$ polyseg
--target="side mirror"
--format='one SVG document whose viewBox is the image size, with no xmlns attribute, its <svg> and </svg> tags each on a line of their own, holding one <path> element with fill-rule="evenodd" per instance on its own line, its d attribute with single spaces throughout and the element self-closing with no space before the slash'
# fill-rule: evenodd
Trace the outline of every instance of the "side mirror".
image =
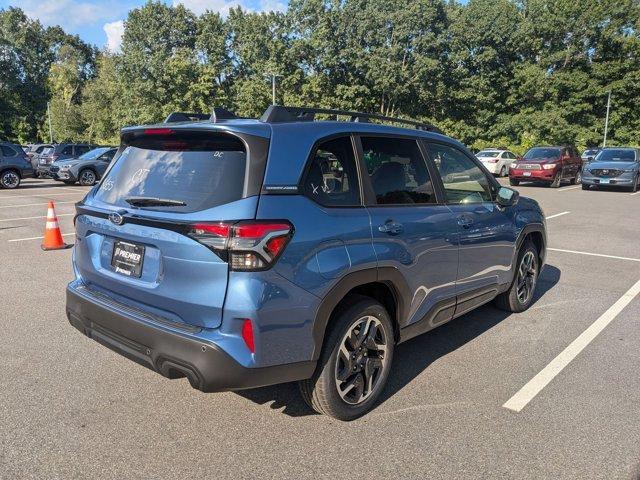
<svg viewBox="0 0 640 480">
<path fill-rule="evenodd" d="M 517 204 L 519 198 L 519 194 L 516 190 L 506 187 L 501 187 L 497 193 L 496 201 L 499 206 L 504 207 L 509 207 Z"/>
<path fill-rule="evenodd" d="M 594 160 L 594 157 L 592 156 L 587 156 L 586 160 L 588 161 L 586 162 L 590 162 Z"/>
</svg>

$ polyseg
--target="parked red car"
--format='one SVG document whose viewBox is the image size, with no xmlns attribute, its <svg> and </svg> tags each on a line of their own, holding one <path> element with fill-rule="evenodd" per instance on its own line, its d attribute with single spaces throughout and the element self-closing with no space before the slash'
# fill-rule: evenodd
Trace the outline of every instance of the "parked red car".
<svg viewBox="0 0 640 480">
<path fill-rule="evenodd" d="M 563 180 L 567 180 L 572 184 L 581 182 L 582 170 L 582 159 L 574 146 L 545 146 L 543 147 L 534 147 L 528 150 L 523 158 L 512 165 L 509 170 L 509 178 L 511 186 L 516 186 L 525 181 L 548 183 L 551 188 L 558 188 Z"/>
</svg>

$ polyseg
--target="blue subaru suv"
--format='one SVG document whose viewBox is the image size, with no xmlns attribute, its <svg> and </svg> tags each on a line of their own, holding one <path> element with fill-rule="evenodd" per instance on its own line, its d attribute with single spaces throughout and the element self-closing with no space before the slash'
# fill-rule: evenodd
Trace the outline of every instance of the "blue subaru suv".
<svg viewBox="0 0 640 480">
<path fill-rule="evenodd" d="M 193 387 L 206 392 L 244 389 L 298 380 L 302 396 L 315 411 L 343 420 L 354 419 L 371 409 L 387 381 L 396 345 L 432 329 L 492 300 L 500 308 L 517 313 L 530 307 L 545 256 L 547 227 L 539 204 L 498 183 L 462 144 L 439 133 L 435 127 L 410 121 L 343 111 L 271 106 L 259 120 L 237 119 L 230 112 L 215 108 L 212 116 L 174 113 L 161 125 L 123 128 L 119 150 L 103 178 L 77 206 L 75 247 L 72 255 L 76 279 L 68 285 L 66 311 L 71 324 L 90 338 L 169 378 L 186 377 Z M 402 124 L 409 129 L 371 122 Z"/>
</svg>

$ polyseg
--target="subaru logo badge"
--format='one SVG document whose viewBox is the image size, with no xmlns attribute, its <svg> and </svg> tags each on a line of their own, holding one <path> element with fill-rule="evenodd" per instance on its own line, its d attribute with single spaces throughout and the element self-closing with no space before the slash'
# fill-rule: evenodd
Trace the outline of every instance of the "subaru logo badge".
<svg viewBox="0 0 640 480">
<path fill-rule="evenodd" d="M 116 225 L 122 225 L 124 221 L 124 218 L 120 213 L 116 212 L 111 212 L 108 217 L 110 221 Z"/>
</svg>

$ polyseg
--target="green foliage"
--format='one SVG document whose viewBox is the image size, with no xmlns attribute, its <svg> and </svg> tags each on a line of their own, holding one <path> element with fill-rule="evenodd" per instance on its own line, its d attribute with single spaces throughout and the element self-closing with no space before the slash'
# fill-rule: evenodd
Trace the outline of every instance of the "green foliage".
<svg viewBox="0 0 640 480">
<path fill-rule="evenodd" d="M 470 0 L 464 4 L 446 0 L 290 0 L 287 13 L 255 13 L 233 8 L 225 19 L 213 11 L 197 16 L 182 6 L 154 0 L 128 13 L 121 53 L 99 52 L 56 27 L 46 29 L 13 7 L 0 13 L 0 136 L 23 141 L 48 132 L 45 122 L 46 104 L 50 100 L 55 139 L 88 140 L 100 143 L 117 143 L 119 130 L 123 125 L 159 122 L 172 111 L 210 111 L 213 106 L 227 107 L 244 116 L 259 116 L 271 101 L 270 73 L 278 75 L 277 102 L 292 105 L 309 105 L 376 112 L 434 122 L 447 133 L 478 149 L 488 146 L 505 146 L 521 154 L 534 144 L 570 142 L 585 147 L 602 143 L 607 92 L 613 91 L 609 137 L 611 143 L 638 145 L 640 139 L 640 3 L 636 0 Z"/>
</svg>

